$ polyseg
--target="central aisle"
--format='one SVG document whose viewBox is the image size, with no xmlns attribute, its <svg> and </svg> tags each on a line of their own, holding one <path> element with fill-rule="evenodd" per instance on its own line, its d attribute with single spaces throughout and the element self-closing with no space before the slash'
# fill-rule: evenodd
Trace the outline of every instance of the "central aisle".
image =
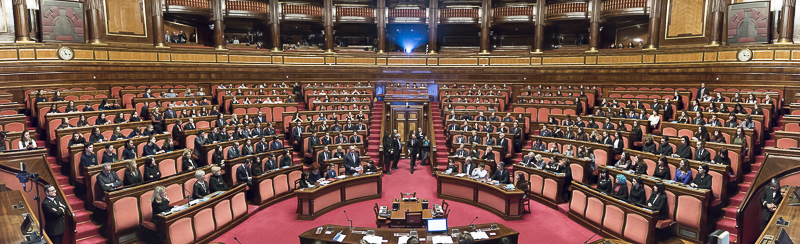
<svg viewBox="0 0 800 244">
<path fill-rule="evenodd" d="M 408 159 L 402 159 L 398 165 L 400 169 L 393 171 L 393 175 L 384 175 L 383 180 L 383 198 L 352 204 L 329 212 L 312 221 L 297 220 L 296 210 L 298 205 L 295 197 L 278 203 L 256 213 L 243 223 L 216 239 L 215 242 L 236 243 L 233 238 L 237 237 L 242 244 L 265 243 L 287 244 L 300 242 L 298 236 L 307 230 L 326 224 L 349 225 L 343 213 L 344 209 L 352 220 L 354 226 L 375 228 L 375 218 L 372 208 L 376 202 L 380 205 L 390 205 L 393 198 L 399 197 L 400 192 L 416 192 L 419 199 L 427 199 L 432 203 L 441 204 L 441 199 L 436 198 L 436 180 L 432 175 L 429 167 L 418 166 L 414 174 L 410 174 Z M 448 226 L 460 226 L 467 225 L 478 215 L 477 223 L 499 222 L 521 233 L 519 243 L 523 244 L 532 243 L 582 243 L 594 233 L 584 228 L 556 210 L 547 207 L 535 201 L 531 201 L 532 214 L 525 215 L 522 221 L 505 221 L 501 218 L 478 207 L 453 201 L 448 201 L 452 210 L 448 219 Z"/>
</svg>

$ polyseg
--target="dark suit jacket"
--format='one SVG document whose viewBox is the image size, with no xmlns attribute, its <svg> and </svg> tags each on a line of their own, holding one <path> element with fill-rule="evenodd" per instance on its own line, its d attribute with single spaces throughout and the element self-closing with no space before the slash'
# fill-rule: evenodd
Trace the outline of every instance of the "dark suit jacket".
<svg viewBox="0 0 800 244">
<path fill-rule="evenodd" d="M 360 167 L 361 165 L 360 159 L 358 155 L 356 154 L 347 153 L 344 158 L 345 174 L 349 175 L 354 173 L 358 171 L 350 170 L 351 167 L 355 168 L 356 167 Z"/>
<path fill-rule="evenodd" d="M 42 203 L 42 209 L 45 221 L 44 231 L 51 237 L 61 235 L 64 233 L 65 225 L 64 218 L 65 210 L 67 209 L 66 204 L 57 197 L 55 197 L 51 200 L 49 197 L 45 197 Z"/>
<path fill-rule="evenodd" d="M 253 176 L 249 171 L 249 169 L 243 165 L 241 165 L 241 166 L 237 168 L 236 173 L 237 184 L 246 183 L 250 184 L 250 180 L 247 179 L 247 177 L 251 177 Z"/>
<path fill-rule="evenodd" d="M 491 177 L 490 179 L 492 180 L 496 180 L 501 184 L 508 184 L 509 182 L 509 174 L 508 170 L 504 169 L 501 171 L 499 170 L 494 173 Z"/>
<path fill-rule="evenodd" d="M 656 193 L 652 193 L 648 201 L 646 202 L 652 205 L 651 209 L 660 211 L 659 212 L 659 219 L 669 219 L 669 212 L 667 208 L 666 200 L 666 194 L 659 194 L 658 198 Z"/>
<path fill-rule="evenodd" d="M 700 177 L 699 173 L 698 175 L 690 182 L 695 184 L 701 189 L 711 189 L 712 185 L 712 176 L 708 174 L 705 174 L 705 177 Z"/>
<path fill-rule="evenodd" d="M 192 199 L 200 199 L 204 197 L 209 194 L 209 184 L 203 180 L 204 181 L 196 181 L 193 187 L 193 190 Z"/>
<path fill-rule="evenodd" d="M 710 154 L 708 150 L 704 149 L 700 150 L 701 149 L 696 149 L 695 151 L 695 155 L 694 160 L 698 161 L 709 162 L 710 160 Z"/>
<path fill-rule="evenodd" d="M 97 181 L 100 186 L 103 190 L 104 191 L 109 191 L 121 186 L 122 186 L 122 181 L 119 177 L 115 172 L 109 172 L 108 176 L 102 173 L 101 173 L 97 175 Z M 105 184 L 113 184 L 113 186 L 108 186 Z"/>
<path fill-rule="evenodd" d="M 332 157 L 332 153 L 323 151 L 318 154 L 317 162 L 321 164 L 326 161 L 324 160 L 326 159 L 331 159 Z"/>
</svg>

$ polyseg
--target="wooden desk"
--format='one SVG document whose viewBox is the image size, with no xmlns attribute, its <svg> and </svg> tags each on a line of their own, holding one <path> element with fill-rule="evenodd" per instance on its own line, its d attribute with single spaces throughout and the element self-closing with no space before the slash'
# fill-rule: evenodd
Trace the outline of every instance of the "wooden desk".
<svg viewBox="0 0 800 244">
<path fill-rule="evenodd" d="M 370 110 L 372 107 L 372 101 L 369 102 L 318 102 L 313 104 L 313 107 L 318 110 L 314 110 L 316 111 L 320 110 L 318 106 L 323 106 L 329 111 L 335 110 L 339 111 L 356 110 Z M 347 109 L 343 110 L 338 109 L 339 106 L 346 106 Z M 365 105 L 367 109 L 359 109 L 364 107 Z M 336 106 L 336 109 L 334 109 L 334 106 Z"/>
<path fill-rule="evenodd" d="M 528 192 L 535 199 L 539 202 L 553 209 L 557 209 L 557 205 L 564 202 L 563 198 L 564 186 L 568 180 L 565 174 L 558 174 L 547 171 L 523 166 L 515 164 L 513 167 L 514 178 L 518 172 L 522 172 L 529 184 L 531 188 Z M 555 189 L 555 191 L 545 192 L 545 189 Z M 516 183 L 516 178 L 514 180 Z"/>
<path fill-rule="evenodd" d="M 768 239 L 771 235 L 773 243 L 777 239 L 781 229 L 785 229 L 790 238 L 795 242 L 800 241 L 800 228 L 795 227 L 798 223 L 795 221 L 800 221 L 800 206 L 787 206 L 791 203 L 799 203 L 800 201 L 794 197 L 792 192 L 798 187 L 792 186 L 787 191 L 782 201 L 775 212 L 768 225 L 762 232 L 758 239 L 755 243 L 763 243 L 763 241 Z M 789 226 L 779 226 L 775 224 L 779 217 L 783 217 L 783 219 L 790 222 Z"/>
<path fill-rule="evenodd" d="M 193 236 L 192 240 L 198 243 L 208 242 L 221 235 L 239 224 L 248 218 L 244 196 L 246 185 L 238 185 L 225 192 L 218 192 L 210 194 L 220 194 L 209 198 L 205 201 L 189 206 L 188 203 L 176 204 L 173 206 L 183 205 L 187 207 L 186 209 L 166 215 L 159 214 L 153 217 L 159 220 L 156 228 L 159 233 L 164 233 L 164 243 L 179 243 L 187 239 L 185 235 Z M 214 223 L 206 223 L 205 230 L 190 223 L 187 226 L 186 221 L 190 220 L 195 221 L 212 220 L 211 212 L 221 210 L 230 211 L 231 220 L 224 222 L 217 218 Z M 222 216 L 218 212 L 216 216 Z M 211 231 L 207 228 L 211 225 Z"/>
<path fill-rule="evenodd" d="M 327 212 L 346 205 L 362 201 L 381 198 L 382 192 L 382 171 L 376 173 L 368 175 L 348 176 L 344 179 L 339 179 L 321 187 L 317 182 L 314 188 L 296 189 L 295 194 L 297 195 L 298 207 L 297 211 L 299 220 L 312 220 Z"/>
<path fill-rule="evenodd" d="M 469 177 L 456 177 L 440 172 L 436 174 L 437 178 L 437 195 L 439 198 L 456 201 L 477 206 L 497 215 L 505 220 L 518 220 L 522 219 L 523 209 L 522 199 L 525 192 L 519 189 L 509 190 L 503 189 L 504 185 L 496 186 L 470 179 Z"/>
<path fill-rule="evenodd" d="M 39 230 L 38 224 L 39 222 L 38 217 L 33 212 L 27 200 L 19 190 L 14 191 L 0 191 L 0 224 L 0 235 L 3 243 L 20 243 L 26 240 L 22 233 L 20 231 L 20 227 L 24 219 L 22 214 L 30 214 L 34 222 L 31 225 L 31 230 L 38 232 Z M 24 207 L 23 209 L 13 209 L 11 205 L 15 205 L 20 202 L 22 202 Z M 52 243 L 48 237 L 45 237 L 47 241 L 46 243 Z M 66 227 L 65 234 L 69 231 L 69 227 Z M 37 207 L 35 204 L 33 207 Z"/>
<path fill-rule="evenodd" d="M 299 235 L 301 244 L 311 244 L 316 240 L 321 240 L 325 243 L 339 243 L 341 242 L 333 242 L 332 239 L 340 230 L 343 234 L 347 235 L 341 243 L 357 244 L 365 235 L 350 233 L 349 226 L 331 225 L 324 225 L 322 234 L 316 234 L 317 228 L 313 228 Z M 499 243 L 500 238 L 507 237 L 510 239 L 512 244 L 518 244 L 519 232 L 497 223 L 487 223 L 485 224 L 476 224 L 475 227 L 481 229 L 490 228 L 491 225 L 497 225 L 498 230 L 487 230 L 488 233 L 496 233 L 496 235 L 488 234 L 489 239 L 482 240 L 478 240 L 474 243 L 486 244 L 493 243 Z M 384 237 L 384 240 L 388 240 L 387 244 L 406 244 L 404 243 L 399 243 L 399 237 L 395 237 L 395 233 L 399 233 L 408 234 L 412 229 L 385 229 L 377 228 L 355 227 L 354 231 L 364 231 L 371 230 L 375 231 L 375 235 Z M 425 240 L 420 243 L 432 243 L 428 232 L 424 229 L 416 229 L 419 238 L 424 238 Z M 452 230 L 456 229 L 462 232 L 467 231 L 474 231 L 468 226 L 454 226 L 448 228 L 448 233 L 452 233 Z M 331 226 L 333 230 L 331 234 L 325 234 L 324 230 Z M 454 244 L 458 241 L 453 239 Z"/>
<path fill-rule="evenodd" d="M 588 187 L 577 182 L 573 182 L 572 187 L 572 198 L 570 202 L 569 214 L 569 218 L 587 228 L 601 231 L 600 235 L 623 239 L 639 243 L 651 244 L 655 243 L 655 225 L 659 218 L 659 212 L 643 208 L 617 199 L 608 195 L 601 193 L 593 188 Z M 609 218 L 617 218 L 614 223 L 619 223 L 618 230 L 615 225 L 613 229 L 603 224 L 609 222 Z M 625 231 L 631 232 L 635 236 L 637 232 L 645 231 L 644 236 L 636 236 L 640 240 L 631 240 L 628 233 Z M 607 209 L 615 209 L 614 216 L 605 214 Z M 626 225 L 631 219 L 637 222 Z"/>
<path fill-rule="evenodd" d="M 302 170 L 302 165 L 297 164 L 286 168 L 282 168 L 266 172 L 260 175 L 255 175 L 252 179 L 254 191 L 257 193 L 253 201 L 254 204 L 264 208 L 290 197 L 294 196 L 293 191 L 289 186 L 294 184 L 294 175 L 299 175 Z"/>
<path fill-rule="evenodd" d="M 391 205 L 387 206 L 391 212 L 390 221 L 389 227 L 398 226 L 408 226 L 405 217 L 405 213 L 408 211 L 414 212 L 421 211 L 423 221 L 427 221 L 429 219 L 433 219 L 432 213 L 428 210 L 431 208 L 423 208 L 422 203 L 423 201 L 427 201 L 429 205 L 427 206 L 432 207 L 433 203 L 426 199 L 418 199 L 418 201 L 401 201 L 401 199 L 394 199 Z M 391 210 L 393 203 L 399 203 L 399 208 L 395 211 Z M 385 220 L 386 218 L 381 217 L 377 217 L 378 220 Z M 424 226 L 425 222 L 422 223 Z"/>
</svg>

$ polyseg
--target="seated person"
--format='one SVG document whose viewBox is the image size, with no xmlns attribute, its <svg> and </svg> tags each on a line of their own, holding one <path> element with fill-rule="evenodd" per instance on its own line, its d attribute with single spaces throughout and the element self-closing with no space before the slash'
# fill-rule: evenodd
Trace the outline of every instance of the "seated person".
<svg viewBox="0 0 800 244">
<path fill-rule="evenodd" d="M 193 187 L 192 199 L 199 199 L 203 198 L 210 193 L 209 189 L 209 185 L 205 180 L 205 173 L 203 170 L 199 170 L 195 172 L 195 175 L 196 181 Z"/>
<path fill-rule="evenodd" d="M 97 175 L 97 183 L 101 188 L 104 191 L 108 192 L 119 188 L 123 186 L 123 182 L 115 172 L 111 172 L 111 163 L 104 163 L 102 166 L 102 172 Z M 99 196 L 99 201 L 105 201 L 104 195 Z"/>
<path fill-rule="evenodd" d="M 703 164 L 698 167 L 698 172 L 697 176 L 693 179 L 689 185 L 696 188 L 703 189 L 708 189 L 710 190 L 712 186 L 712 176 L 707 173 L 709 169 L 707 164 Z"/>
<path fill-rule="evenodd" d="M 611 195 L 619 199 L 628 199 L 628 189 L 626 185 L 626 179 L 624 175 L 619 173 L 616 177 L 616 183 L 612 192 L 611 191 Z"/>
</svg>

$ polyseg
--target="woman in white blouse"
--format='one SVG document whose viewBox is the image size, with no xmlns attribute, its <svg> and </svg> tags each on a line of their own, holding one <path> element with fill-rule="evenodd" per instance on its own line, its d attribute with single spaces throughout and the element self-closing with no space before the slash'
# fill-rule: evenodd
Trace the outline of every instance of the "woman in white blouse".
<svg viewBox="0 0 800 244">
<path fill-rule="evenodd" d="M 18 143 L 18 148 L 21 149 L 36 149 L 37 145 L 35 140 L 31 139 L 29 131 L 24 131 L 21 139 Z"/>
<path fill-rule="evenodd" d="M 485 164 L 483 163 L 482 163 L 473 171 L 472 176 L 475 177 L 476 175 L 478 179 L 488 179 L 488 174 L 485 168 Z"/>
<path fill-rule="evenodd" d="M 647 119 L 649 120 L 651 125 L 653 128 L 657 128 L 660 121 L 659 111 L 653 111 L 653 114 Z"/>
</svg>

